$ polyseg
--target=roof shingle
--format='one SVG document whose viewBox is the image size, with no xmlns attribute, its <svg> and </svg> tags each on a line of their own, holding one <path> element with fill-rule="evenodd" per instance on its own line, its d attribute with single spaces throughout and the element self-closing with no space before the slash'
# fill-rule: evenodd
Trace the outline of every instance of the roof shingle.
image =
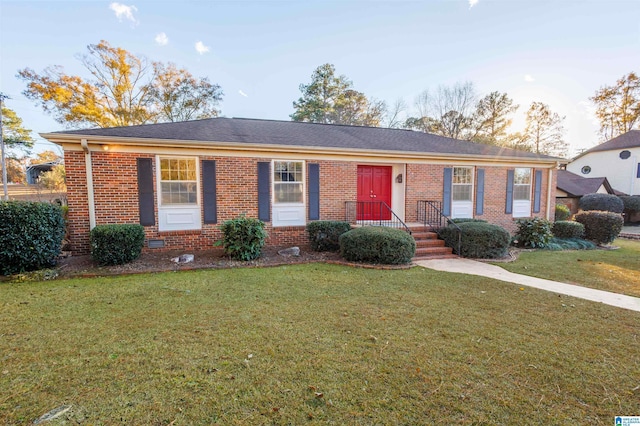
<svg viewBox="0 0 640 426">
<path fill-rule="evenodd" d="M 389 151 L 486 156 L 491 157 L 505 157 L 522 159 L 557 160 L 557 158 L 533 153 L 494 146 L 475 143 L 410 130 L 283 121 L 237 118 L 213 118 L 201 120 L 108 128 L 87 129 L 70 131 L 60 131 L 53 134 L 170 140 L 183 140 L 205 142 L 225 142 L 243 144 L 258 144 L 288 146 Z"/>
</svg>

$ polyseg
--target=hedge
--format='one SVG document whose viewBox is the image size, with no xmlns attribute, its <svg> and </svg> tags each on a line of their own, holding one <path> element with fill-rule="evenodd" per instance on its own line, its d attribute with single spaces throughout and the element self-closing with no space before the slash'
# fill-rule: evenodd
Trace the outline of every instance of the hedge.
<svg viewBox="0 0 640 426">
<path fill-rule="evenodd" d="M 575 220 L 583 224 L 585 228 L 585 238 L 594 242 L 599 245 L 608 244 L 614 241 L 622 230 L 623 224 L 623 218 L 621 214 L 603 211 L 583 211 L 575 215 Z"/>
<path fill-rule="evenodd" d="M 511 241 L 511 237 L 508 231 L 497 225 L 480 222 L 468 222 L 457 225 L 462 232 L 460 252 L 458 254 L 463 257 L 472 258 L 501 258 L 507 255 L 509 246 Z M 448 247 L 452 247 L 456 252 L 458 245 L 458 230 L 452 225 L 439 229 L 438 233 Z"/>
<path fill-rule="evenodd" d="M 61 245 L 65 232 L 65 224 L 61 208 L 51 203 L 20 201 L 0 201 L 0 272 L 5 275 L 34 270 L 53 266 L 61 250 Z"/>
<path fill-rule="evenodd" d="M 415 254 L 416 245 L 413 237 L 405 231 L 393 228 L 367 226 L 354 229 L 343 234 L 339 237 L 340 253 L 343 258 L 350 261 L 389 264 L 404 264 L 409 263 Z"/>
<path fill-rule="evenodd" d="M 91 231 L 90 235 L 91 255 L 94 261 L 100 265 L 117 265 L 131 262 L 140 256 L 144 244 L 145 236 L 143 225 L 135 224 L 108 224 L 104 225 L 97 225 Z"/>
<path fill-rule="evenodd" d="M 306 230 L 307 230 L 309 236 L 311 248 L 315 251 L 338 251 L 340 248 L 339 239 L 340 235 L 351 230 L 351 226 L 348 222 L 332 221 L 315 221 L 307 224 Z"/>
<path fill-rule="evenodd" d="M 624 203 L 618 196 L 610 194 L 603 194 L 595 193 L 585 195 L 580 199 L 579 204 L 581 210 L 586 211 L 606 211 L 616 213 L 622 213 L 624 210 Z"/>
<path fill-rule="evenodd" d="M 557 238 L 567 239 L 572 238 L 584 238 L 585 229 L 584 225 L 581 223 L 573 221 L 556 221 L 552 227 L 552 231 L 553 235 Z"/>
</svg>

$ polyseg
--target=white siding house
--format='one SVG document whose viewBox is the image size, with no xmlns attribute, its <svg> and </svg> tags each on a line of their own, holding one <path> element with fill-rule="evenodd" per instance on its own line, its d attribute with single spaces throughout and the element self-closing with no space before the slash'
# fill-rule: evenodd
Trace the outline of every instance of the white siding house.
<svg viewBox="0 0 640 426">
<path fill-rule="evenodd" d="M 616 190 L 629 195 L 640 195 L 640 130 L 632 130 L 593 148 L 581 154 L 567 165 L 567 170 L 585 178 L 606 177 L 612 187 Z"/>
</svg>

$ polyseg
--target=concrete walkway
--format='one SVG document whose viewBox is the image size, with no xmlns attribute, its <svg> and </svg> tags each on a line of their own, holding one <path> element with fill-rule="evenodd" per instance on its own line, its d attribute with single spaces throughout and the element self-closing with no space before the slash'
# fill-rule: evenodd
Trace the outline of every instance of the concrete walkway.
<svg viewBox="0 0 640 426">
<path fill-rule="evenodd" d="M 510 272 L 498 266 L 467 259 L 460 258 L 456 259 L 417 260 L 415 264 L 431 269 L 447 272 L 468 274 L 487 277 L 503 281 L 540 289 L 566 295 L 640 312 L 640 298 L 599 290 L 527 276 Z"/>
</svg>

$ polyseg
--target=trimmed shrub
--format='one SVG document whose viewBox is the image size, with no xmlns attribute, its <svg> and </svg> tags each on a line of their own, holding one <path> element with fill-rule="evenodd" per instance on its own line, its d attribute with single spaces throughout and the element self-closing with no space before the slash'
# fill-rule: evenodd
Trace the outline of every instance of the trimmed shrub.
<svg viewBox="0 0 640 426">
<path fill-rule="evenodd" d="M 543 218 L 535 217 L 537 218 L 523 219 L 517 219 L 517 225 L 518 229 L 515 238 L 519 246 L 534 248 L 541 248 L 546 246 L 546 245 L 553 236 L 551 229 L 551 222 Z"/>
<path fill-rule="evenodd" d="M 614 241 L 622 230 L 623 222 L 623 218 L 621 214 L 603 211 L 585 211 L 577 213 L 574 219 L 578 222 L 583 224 L 585 228 L 585 238 L 599 245 L 608 244 Z"/>
<path fill-rule="evenodd" d="M 100 265 L 118 265 L 131 262 L 140 256 L 144 243 L 145 237 L 143 225 L 135 224 L 109 224 L 105 225 L 98 225 L 92 229 L 90 235 L 91 255 L 94 261 Z"/>
<path fill-rule="evenodd" d="M 367 226 L 354 229 L 343 234 L 339 237 L 340 253 L 343 258 L 350 261 L 378 263 L 385 264 L 404 264 L 409 263 L 415 254 L 416 245 L 415 241 L 411 235 L 404 231 L 397 229 L 382 227 Z"/>
<path fill-rule="evenodd" d="M 557 238 L 553 237 L 544 249 L 552 251 L 571 250 L 589 250 L 596 249 L 597 245 L 591 241 L 585 240 L 581 238 Z"/>
<path fill-rule="evenodd" d="M 486 220 L 471 218 L 458 218 L 454 219 L 451 219 L 451 222 L 458 224 L 463 223 L 470 223 L 468 222 L 477 223 L 487 223 L 487 221 Z"/>
<path fill-rule="evenodd" d="M 555 216 L 554 218 L 555 222 L 562 221 L 566 221 L 570 218 L 571 214 L 570 210 L 566 205 L 562 204 L 556 204 L 555 209 Z"/>
<path fill-rule="evenodd" d="M 307 224 L 306 229 L 309 235 L 311 247 L 314 251 L 338 251 L 340 248 L 339 239 L 340 235 L 351 230 L 351 226 L 348 222 L 332 221 L 315 221 Z"/>
<path fill-rule="evenodd" d="M 624 203 L 618 196 L 610 194 L 600 194 L 597 193 L 593 194 L 587 194 L 580 198 L 579 205 L 581 210 L 586 211 L 606 211 L 616 213 L 622 213 L 624 210 Z"/>
<path fill-rule="evenodd" d="M 4 275 L 34 270 L 52 266 L 61 250 L 61 243 L 65 233 L 65 225 L 61 208 L 54 204 L 38 202 L 16 201 L 0 201 L 0 272 Z"/>
<path fill-rule="evenodd" d="M 233 259 L 247 261 L 257 259 L 261 254 L 267 235 L 264 222 L 257 219 L 241 216 L 234 219 L 226 221 L 220 225 L 223 235 L 223 239 L 221 243 L 223 245 L 225 253 Z"/>
<path fill-rule="evenodd" d="M 621 196 L 619 197 L 623 203 L 625 216 L 624 218 L 626 222 L 631 222 L 634 215 L 640 213 L 640 195 L 635 195 L 633 196 Z"/>
<path fill-rule="evenodd" d="M 583 238 L 584 236 L 585 228 L 583 224 L 578 222 L 572 221 L 556 221 L 552 227 L 552 232 L 555 237 L 564 239 L 571 238 Z"/>
<path fill-rule="evenodd" d="M 470 258 L 501 258 L 507 255 L 511 239 L 509 232 L 500 226 L 492 224 L 480 222 L 466 222 L 458 225 L 462 232 L 460 253 L 456 253 L 460 256 Z M 442 228 L 438 231 L 440 237 L 444 240 L 446 245 L 457 251 L 458 241 L 458 231 L 454 226 L 450 225 Z"/>
</svg>

